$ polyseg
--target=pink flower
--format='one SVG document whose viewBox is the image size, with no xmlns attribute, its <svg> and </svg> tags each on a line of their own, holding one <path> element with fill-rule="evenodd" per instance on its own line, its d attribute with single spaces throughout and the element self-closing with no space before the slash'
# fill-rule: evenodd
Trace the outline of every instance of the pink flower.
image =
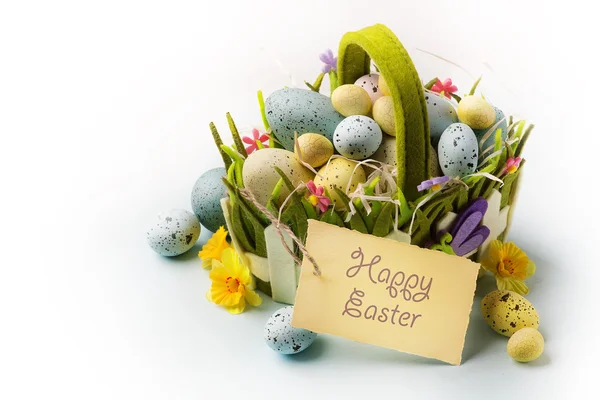
<svg viewBox="0 0 600 400">
<path fill-rule="evenodd" d="M 501 175 L 508 174 L 512 174 L 517 171 L 519 167 L 522 160 L 521 156 L 516 158 L 509 158 L 506 162 L 505 168 L 503 170 L 501 174 Z"/>
<path fill-rule="evenodd" d="M 317 187 L 311 179 L 306 185 L 310 193 L 308 200 L 311 204 L 317 208 L 322 212 L 325 212 L 331 203 L 331 199 L 324 195 L 324 188 L 321 186 Z"/>
<path fill-rule="evenodd" d="M 452 80 L 449 78 L 442 82 L 442 81 L 438 79 L 431 89 L 431 91 L 438 93 L 448 98 L 449 99 L 451 99 L 451 94 L 457 92 L 457 88 L 454 84 L 453 86 Z"/>
<path fill-rule="evenodd" d="M 246 149 L 247 154 L 250 154 L 259 149 L 259 141 L 262 147 L 268 148 L 269 135 L 264 133 L 261 135 L 258 129 L 252 129 L 252 138 L 245 135 L 242 139 L 243 142 L 249 145 Z"/>
</svg>

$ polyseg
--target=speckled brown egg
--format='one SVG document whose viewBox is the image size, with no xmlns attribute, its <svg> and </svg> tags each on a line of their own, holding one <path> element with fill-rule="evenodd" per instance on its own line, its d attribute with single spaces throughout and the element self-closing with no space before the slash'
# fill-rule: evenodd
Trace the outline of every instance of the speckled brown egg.
<svg viewBox="0 0 600 400">
<path fill-rule="evenodd" d="M 393 100 L 391 96 L 383 96 L 377 100 L 373 106 L 373 118 L 378 124 L 385 133 L 391 136 L 396 136 L 395 123 L 394 107 Z"/>
<path fill-rule="evenodd" d="M 324 166 L 318 171 L 318 175 L 315 177 L 314 182 L 317 186 L 323 186 L 327 191 L 334 204 L 336 210 L 344 209 L 344 205 L 337 194 L 334 188 L 338 188 L 345 192 L 349 182 L 349 192 L 354 191 L 359 183 L 364 183 L 366 180 L 366 174 L 364 168 L 355 162 L 341 158 L 333 158 L 329 164 Z"/>
<path fill-rule="evenodd" d="M 334 108 L 341 114 L 346 117 L 357 115 L 368 115 L 371 109 L 372 102 L 366 90 L 359 86 L 351 84 L 346 84 L 338 87 L 334 90 L 331 96 L 331 100 Z"/>
<path fill-rule="evenodd" d="M 372 102 L 373 103 L 383 95 L 383 94 L 379 88 L 379 80 L 380 74 L 367 74 L 357 79 L 354 84 L 361 87 L 366 90 L 370 97 Z"/>
<path fill-rule="evenodd" d="M 518 293 L 506 290 L 503 291 L 497 290 L 490 293 L 483 298 L 481 302 L 481 310 L 484 320 L 493 330 L 502 335 L 510 337 L 519 330 L 526 327 L 537 329 L 539 325 L 539 317 L 537 312 L 531 303 Z"/>
<path fill-rule="evenodd" d="M 318 134 L 306 133 L 298 138 L 298 148 L 295 148 L 295 153 L 297 158 L 300 158 L 311 166 L 316 168 L 325 164 L 334 153 L 334 145 L 326 137 Z"/>
<path fill-rule="evenodd" d="M 269 148 L 256 151 L 248 156 L 244 163 L 242 175 L 245 187 L 251 190 L 254 195 L 259 202 L 264 205 L 268 202 L 276 185 L 281 177 L 273 167 L 277 167 L 281 169 L 292 182 L 295 186 L 302 182 L 307 182 L 313 179 L 314 175 L 311 171 L 298 162 L 294 153 L 283 149 Z M 289 191 L 284 187 L 281 192 L 280 201 L 289 195 Z"/>
</svg>

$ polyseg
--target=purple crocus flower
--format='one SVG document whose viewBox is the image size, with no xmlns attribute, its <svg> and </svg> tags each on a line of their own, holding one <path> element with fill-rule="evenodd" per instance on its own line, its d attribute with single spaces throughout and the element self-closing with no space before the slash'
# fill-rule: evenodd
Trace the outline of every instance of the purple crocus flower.
<svg viewBox="0 0 600 400">
<path fill-rule="evenodd" d="M 461 256 L 465 255 L 478 248 L 487 238 L 490 234 L 490 229 L 480 223 L 487 211 L 488 205 L 487 201 L 483 198 L 477 198 L 458 215 L 450 232 L 453 241 L 450 244 L 456 255 Z"/>
<path fill-rule="evenodd" d="M 337 57 L 334 57 L 333 53 L 331 49 L 327 49 L 324 53 L 320 54 L 320 60 L 325 64 L 322 69 L 323 74 L 324 73 L 328 73 L 332 71 L 335 72 L 337 71 Z"/>
<path fill-rule="evenodd" d="M 434 190 L 438 190 L 441 189 L 442 185 L 448 182 L 450 177 L 446 176 L 441 176 L 443 177 L 435 177 L 429 180 L 424 181 L 417 187 L 418 191 L 422 191 L 427 190 L 433 188 Z"/>
</svg>

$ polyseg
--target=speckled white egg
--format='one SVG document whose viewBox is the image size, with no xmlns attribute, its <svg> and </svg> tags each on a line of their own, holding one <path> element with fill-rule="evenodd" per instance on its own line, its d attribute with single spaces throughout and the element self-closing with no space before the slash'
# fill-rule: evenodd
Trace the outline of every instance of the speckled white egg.
<svg viewBox="0 0 600 400">
<path fill-rule="evenodd" d="M 177 209 L 159 214 L 153 225 L 147 232 L 147 241 L 151 248 L 159 254 L 163 256 L 176 256 L 184 253 L 193 247 L 197 240 L 200 234 L 200 223 L 195 215 L 185 210 Z"/>
<path fill-rule="evenodd" d="M 452 124 L 459 122 L 457 112 L 451 102 L 440 96 L 434 93 L 426 93 L 425 97 L 427 108 L 429 123 L 431 143 L 437 147 L 440 138 L 445 129 Z"/>
<path fill-rule="evenodd" d="M 379 88 L 379 80 L 380 74 L 368 74 L 363 76 L 356 80 L 354 84 L 363 88 L 368 94 L 373 104 L 376 100 L 380 98 L 383 94 Z"/>
<path fill-rule="evenodd" d="M 277 167 L 281 169 L 292 182 L 295 186 L 302 182 L 307 182 L 314 178 L 314 174 L 300 163 L 293 152 L 282 149 L 272 148 L 266 148 L 254 152 L 248 156 L 244 163 L 242 174 L 245 187 L 251 190 L 255 197 L 261 204 L 266 205 L 271 196 L 274 189 L 281 177 L 273 167 Z M 280 195 L 280 200 L 284 200 L 289 195 L 289 191 L 284 185 Z"/>
<path fill-rule="evenodd" d="M 288 306 L 280 309 L 273 313 L 267 322 L 264 329 L 264 338 L 269 347 L 278 353 L 287 355 L 296 354 L 308 348 L 313 343 L 317 336 L 317 333 L 305 329 L 292 327 L 291 323 L 293 312 L 293 306 Z"/>
<path fill-rule="evenodd" d="M 439 163 L 444 175 L 451 177 L 461 177 L 475 172 L 478 162 L 478 146 L 477 139 L 474 132 L 468 125 L 461 123 L 454 123 L 447 128 L 441 136 L 438 145 L 438 153 Z"/>
<path fill-rule="evenodd" d="M 380 127 L 374 120 L 368 117 L 359 115 L 355 115 L 346 118 L 338 125 L 334 133 L 334 145 L 337 151 L 342 155 L 348 158 L 356 160 L 363 160 L 373 155 L 377 150 L 381 144 L 383 135 Z"/>
<path fill-rule="evenodd" d="M 203 226 L 212 232 L 216 232 L 220 226 L 225 226 L 226 224 L 222 208 L 220 202 L 221 199 L 227 196 L 227 190 L 221 179 L 227 175 L 224 167 L 209 170 L 202 174 L 196 182 L 192 191 L 191 198 L 192 209 Z"/>
<path fill-rule="evenodd" d="M 373 107 L 373 117 L 374 119 L 385 133 L 391 136 L 396 136 L 394 107 L 393 100 L 391 96 L 384 96 L 377 100 Z"/>
<path fill-rule="evenodd" d="M 340 199 L 335 190 L 336 187 L 344 192 L 349 189 L 348 194 L 357 188 L 358 184 L 366 182 L 366 173 L 364 168 L 356 162 L 341 158 L 334 158 L 327 164 L 320 169 L 314 180 L 315 186 L 322 186 L 326 189 L 329 196 L 333 202 L 336 210 L 341 210 L 345 208 L 344 204 Z"/>
<path fill-rule="evenodd" d="M 359 86 L 350 84 L 346 84 L 338 87 L 334 90 L 331 96 L 331 101 L 336 111 L 346 117 L 354 115 L 368 115 L 372 106 L 372 101 L 365 89 Z"/>
</svg>

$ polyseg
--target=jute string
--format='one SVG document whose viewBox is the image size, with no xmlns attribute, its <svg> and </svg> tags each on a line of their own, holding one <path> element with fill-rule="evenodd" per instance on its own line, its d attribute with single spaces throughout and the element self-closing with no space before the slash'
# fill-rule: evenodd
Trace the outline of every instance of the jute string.
<svg viewBox="0 0 600 400">
<path fill-rule="evenodd" d="M 313 274 L 317 276 L 321 276 L 321 271 L 316 261 L 308 252 L 300 240 L 286 224 L 280 223 L 279 219 L 272 214 L 265 206 L 258 202 L 250 190 L 244 188 L 239 190 L 240 195 L 255 205 L 272 223 L 285 249 L 298 265 L 302 265 L 302 261 L 287 244 L 282 231 L 286 232 L 296 244 L 303 255 L 307 259 L 313 264 Z"/>
</svg>

